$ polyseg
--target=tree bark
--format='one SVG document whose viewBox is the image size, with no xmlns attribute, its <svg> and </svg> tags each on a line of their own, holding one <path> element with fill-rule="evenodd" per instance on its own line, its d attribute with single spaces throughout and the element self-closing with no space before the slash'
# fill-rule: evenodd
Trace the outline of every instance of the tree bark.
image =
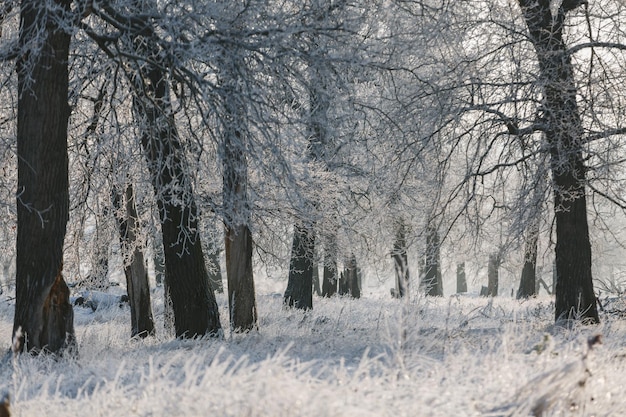
<svg viewBox="0 0 626 417">
<path fill-rule="evenodd" d="M 426 243 L 425 268 L 425 282 L 426 294 L 429 296 L 443 296 L 443 287 L 440 260 L 440 243 L 438 231 L 435 227 L 428 226 L 427 230 Z"/>
<path fill-rule="evenodd" d="M 517 299 L 527 298 L 535 296 L 537 288 L 536 275 L 536 266 L 538 246 L 539 230 L 539 224 L 538 219 L 534 219 L 530 227 L 526 237 L 524 257 L 524 263 L 521 276 L 519 288 L 517 294 Z"/>
<path fill-rule="evenodd" d="M 543 113 L 548 127 L 545 134 L 550 150 L 553 183 L 557 241 L 555 250 L 557 275 L 556 289 L 555 318 L 557 322 L 577 319 L 595 323 L 599 322 L 595 293 L 593 287 L 591 265 L 591 248 L 588 230 L 585 187 L 586 177 L 583 156 L 584 141 L 582 124 L 576 99 L 577 92 L 571 59 L 563 39 L 563 31 L 565 16 L 570 9 L 561 4 L 555 16 L 551 10 L 549 0 L 518 0 L 520 4 L 538 60 L 543 91 Z"/>
<path fill-rule="evenodd" d="M 55 9 L 35 0 L 21 2 L 19 43 L 22 53 L 17 62 L 18 88 L 18 113 L 17 136 L 18 170 L 17 216 L 16 299 L 13 333 L 17 350 L 37 352 L 46 351 L 60 354 L 67 348 L 75 349 L 72 306 L 69 302 L 69 290 L 61 274 L 64 242 L 68 218 L 69 198 L 67 131 L 70 109 L 68 103 L 68 63 L 70 34 L 58 26 L 58 19 L 63 19 L 63 13 L 69 14 L 70 0 L 55 0 Z"/>
<path fill-rule="evenodd" d="M 462 262 L 457 264 L 457 270 L 456 274 L 457 278 L 457 293 L 466 293 L 467 291 L 467 284 L 465 268 L 465 264 L 466 263 Z"/>
<path fill-rule="evenodd" d="M 488 262 L 488 281 L 487 292 L 486 296 L 490 297 L 494 297 L 498 295 L 499 279 L 499 274 L 500 258 L 499 254 L 490 254 Z"/>
<path fill-rule="evenodd" d="M 337 245 L 336 236 L 334 234 L 326 236 L 324 244 L 324 260 L 322 286 L 322 295 L 325 297 L 332 297 L 337 293 L 338 277 L 337 252 Z"/>
<path fill-rule="evenodd" d="M 131 311 L 131 337 L 146 337 L 155 334 L 155 329 L 152 314 L 148 275 L 143 253 L 137 242 L 139 228 L 138 217 L 132 184 L 128 183 L 124 195 L 118 190 L 113 190 L 113 204 L 116 210 L 116 218 L 118 225 L 120 242 L 124 259 L 124 268 Z"/>
<path fill-rule="evenodd" d="M 135 87 L 134 108 L 142 134 L 141 143 L 145 153 L 153 185 L 155 191 L 161 224 L 165 262 L 165 278 L 170 295 L 174 314 L 174 324 L 177 337 L 191 337 L 219 334 L 221 329 L 219 312 L 214 293 L 210 290 L 204 257 L 198 232 L 198 211 L 189 177 L 189 170 L 175 124 L 169 96 L 169 82 L 164 67 L 144 62 L 135 73 Z M 158 51 L 142 50 L 147 44 L 144 39 L 154 36 L 147 21 L 135 38 L 137 51 L 140 56 L 147 54 L 158 57 Z"/>
<path fill-rule="evenodd" d="M 397 298 L 401 298 L 408 294 L 408 290 L 410 278 L 408 263 L 406 235 L 406 227 L 403 220 L 399 220 L 396 225 L 395 238 L 393 246 L 392 257 L 394 262 L 395 276 L 395 291 L 392 292 L 393 296 Z"/>
<path fill-rule="evenodd" d="M 304 226 L 294 226 L 294 232 L 293 243 L 289 274 L 288 285 L 284 295 L 284 304 L 289 307 L 293 307 L 306 310 L 313 308 L 312 300 L 313 270 L 313 257 L 315 238 L 312 230 Z"/>
</svg>

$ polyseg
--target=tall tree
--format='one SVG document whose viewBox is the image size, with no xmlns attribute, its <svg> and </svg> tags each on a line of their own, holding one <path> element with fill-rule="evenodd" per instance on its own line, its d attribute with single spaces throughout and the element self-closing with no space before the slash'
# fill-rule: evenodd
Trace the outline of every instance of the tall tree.
<svg viewBox="0 0 626 417">
<path fill-rule="evenodd" d="M 72 306 L 69 302 L 69 290 L 62 276 L 63 248 L 69 209 L 69 191 L 67 143 L 68 120 L 70 113 L 68 102 L 68 63 L 70 40 L 69 18 L 71 0 L 54 0 L 54 7 L 44 2 L 22 0 L 20 14 L 20 55 L 17 62 L 18 94 L 17 150 L 18 156 L 16 299 L 13 333 L 18 350 L 60 352 L 69 347 L 75 347 Z"/>
<path fill-rule="evenodd" d="M 136 17 L 117 15 L 115 17 L 129 33 L 137 59 L 135 63 L 133 106 L 141 135 L 141 145 L 144 150 L 157 200 L 165 259 L 165 278 L 173 306 L 176 337 L 192 337 L 218 334 L 221 328 L 218 308 L 214 294 L 210 288 L 198 228 L 198 210 L 195 201 L 188 164 L 176 125 L 170 95 L 170 83 L 167 70 L 168 66 L 158 42 L 158 38 L 148 18 L 143 15 Z M 136 5 L 138 11 L 142 11 L 143 3 Z M 111 9 L 101 13 L 115 13 Z"/>
<path fill-rule="evenodd" d="M 246 64 L 241 50 L 234 48 L 228 51 L 223 51 L 220 80 L 221 84 L 224 116 L 222 122 L 222 150 L 223 182 L 222 195 L 225 230 L 225 249 L 230 319 L 231 330 L 243 332 L 256 328 L 258 320 L 252 263 L 253 240 L 250 228 L 251 218 L 251 209 L 248 191 L 249 186 L 247 156 L 249 130 L 246 123 L 247 104 L 243 100 L 241 89 L 242 82 L 240 74 Z M 232 22 L 236 26 L 242 22 Z"/>
<path fill-rule="evenodd" d="M 543 91 L 543 108 L 546 126 L 545 136 L 550 150 L 556 224 L 556 268 L 557 272 L 555 314 L 556 321 L 576 319 L 593 322 L 599 322 L 595 293 L 593 287 L 591 265 L 591 247 L 587 220 L 586 187 L 586 170 L 583 157 L 584 140 L 582 123 L 577 102 L 577 90 L 572 63 L 563 38 L 563 32 L 566 14 L 585 2 L 576 0 L 562 2 L 554 14 L 549 0 L 519 0 L 520 5 L 538 61 L 541 77 L 539 81 Z"/>
</svg>

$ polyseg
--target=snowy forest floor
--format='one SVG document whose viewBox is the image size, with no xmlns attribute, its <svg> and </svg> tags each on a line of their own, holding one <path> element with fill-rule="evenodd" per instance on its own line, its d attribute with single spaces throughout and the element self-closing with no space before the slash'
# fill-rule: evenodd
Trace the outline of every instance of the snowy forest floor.
<svg viewBox="0 0 626 417">
<path fill-rule="evenodd" d="M 223 339 L 175 340 L 160 331 L 156 338 L 129 340 L 129 306 L 101 304 L 97 311 L 75 306 L 75 322 L 80 354 L 77 359 L 23 356 L 16 359 L 8 357 L 0 370 L 0 393 L 10 392 L 13 416 L 326 416 L 626 416 L 626 319 L 617 313 L 626 309 L 622 300 L 616 299 L 609 304 L 600 325 L 566 329 L 553 327 L 553 305 L 549 297 L 522 302 L 506 298 L 489 299 L 466 296 L 415 299 L 408 303 L 383 297 L 356 300 L 341 298 L 315 299 L 313 312 L 285 311 L 280 294 L 259 294 L 258 303 L 260 331 L 244 335 L 232 335 L 227 329 Z M 9 350 L 14 304 L 3 294 L 0 303 L 0 349 Z M 157 323 L 163 328 L 162 302 L 155 291 L 153 303 Z M 603 344 L 593 348 L 587 357 L 587 338 L 597 334 L 603 335 Z M 223 326 L 228 327 L 226 296 L 218 294 Z"/>
</svg>

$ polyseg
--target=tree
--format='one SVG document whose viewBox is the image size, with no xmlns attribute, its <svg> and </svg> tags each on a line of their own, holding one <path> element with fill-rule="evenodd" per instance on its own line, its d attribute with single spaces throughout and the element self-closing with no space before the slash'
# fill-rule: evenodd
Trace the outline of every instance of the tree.
<svg viewBox="0 0 626 417">
<path fill-rule="evenodd" d="M 408 294 L 408 290 L 410 279 L 408 264 L 406 233 L 406 227 L 402 219 L 398 223 L 396 226 L 396 234 L 392 253 L 392 257 L 394 262 L 395 276 L 395 287 L 391 294 L 395 297 L 401 298 Z"/>
<path fill-rule="evenodd" d="M 70 111 L 68 103 L 68 64 L 70 40 L 70 0 L 55 0 L 53 8 L 42 2 L 21 2 L 20 19 L 19 57 L 17 63 L 18 85 L 18 110 L 17 133 L 18 155 L 16 302 L 13 335 L 18 351 L 63 353 L 67 349 L 75 349 L 72 306 L 69 302 L 69 290 L 62 275 L 63 249 L 69 206 L 69 194 L 67 136 Z"/>
<path fill-rule="evenodd" d="M 494 297 L 498 295 L 499 279 L 499 271 L 501 260 L 501 255 L 497 253 L 493 253 L 489 255 L 487 273 L 488 278 L 487 295 L 489 297 Z"/>
<path fill-rule="evenodd" d="M 465 262 L 460 262 L 462 263 L 457 263 L 457 267 L 456 271 L 457 281 L 456 289 L 457 293 L 466 293 L 467 291 L 467 282 L 465 270 Z"/>
<path fill-rule="evenodd" d="M 557 273 L 555 315 L 557 321 L 576 319 L 597 323 L 599 319 L 593 285 L 591 267 L 591 248 L 587 220 L 586 187 L 586 169 L 583 157 L 583 128 L 576 97 L 577 91 L 572 62 L 563 38 L 563 29 L 567 13 L 573 9 L 565 1 L 554 14 L 549 0 L 530 1 L 519 0 L 520 5 L 539 64 L 543 94 L 544 117 L 546 125 L 545 134 L 550 153 L 553 184 L 557 244 L 555 249 Z M 583 2 L 575 2 L 577 7 Z"/>
<path fill-rule="evenodd" d="M 165 260 L 165 277 L 172 302 L 176 337 L 193 337 L 205 335 L 217 335 L 221 329 L 218 309 L 214 293 L 210 288 L 198 230 L 198 212 L 189 176 L 189 169 L 184 154 L 171 107 L 169 78 L 166 71 L 167 63 L 159 60 L 153 61 L 146 58 L 162 56 L 153 27 L 145 17 L 129 17 L 115 16 L 120 23 L 130 20 L 131 26 L 120 25 L 130 34 L 135 52 L 139 54 L 139 60 L 134 62 L 133 84 L 136 90 L 133 99 L 133 107 L 141 132 L 141 145 L 145 153 L 155 192 L 160 216 Z"/>
<path fill-rule="evenodd" d="M 148 275 L 143 253 L 138 243 L 139 228 L 138 215 L 135 203 L 134 189 L 129 182 L 123 195 L 117 188 L 112 191 L 113 197 L 113 204 L 116 209 L 115 216 L 118 222 L 119 236 L 124 258 L 124 269 L 131 312 L 131 337 L 145 337 L 154 335 L 155 331 L 152 315 Z"/>
<path fill-rule="evenodd" d="M 305 227 L 295 226 L 292 252 L 289 270 L 289 276 L 288 285 L 284 297 L 284 303 L 286 306 L 306 310 L 313 308 L 312 299 L 313 275 L 313 269 L 314 265 L 313 258 L 314 244 L 315 238 L 312 234 L 311 230 Z"/>
<path fill-rule="evenodd" d="M 426 249 L 424 267 L 424 286 L 426 290 L 426 294 L 430 296 L 443 296 L 443 286 L 441 270 L 440 251 L 440 243 L 439 234 L 435 226 L 431 224 L 427 226 L 426 235 Z"/>
</svg>

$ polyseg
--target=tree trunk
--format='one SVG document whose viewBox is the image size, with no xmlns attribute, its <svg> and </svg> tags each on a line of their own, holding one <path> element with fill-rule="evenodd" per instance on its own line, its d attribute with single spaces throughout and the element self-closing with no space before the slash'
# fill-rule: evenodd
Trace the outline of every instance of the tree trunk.
<svg viewBox="0 0 626 417">
<path fill-rule="evenodd" d="M 198 232 L 198 213 L 189 176 L 189 171 L 172 113 L 169 95 L 169 83 L 164 67 L 152 64 L 144 63 L 135 74 L 135 85 L 137 93 L 134 99 L 134 108 L 142 134 L 141 143 L 146 156 L 159 210 L 165 259 L 165 277 L 171 298 L 174 315 L 176 337 L 193 337 L 205 335 L 218 335 L 221 329 L 218 308 L 214 293 L 210 290 L 204 257 Z M 136 38 L 138 52 L 140 56 L 152 52 L 152 56 L 158 56 L 158 52 L 141 50 L 147 44 L 144 39 L 153 36 L 148 22 L 141 26 L 143 35 Z"/>
<path fill-rule="evenodd" d="M 321 296 L 322 292 L 320 283 L 319 270 L 317 262 L 314 261 L 313 266 L 313 273 L 312 277 L 313 281 L 313 290 L 317 296 Z"/>
<path fill-rule="evenodd" d="M 336 236 L 334 235 L 327 235 L 325 239 L 324 250 L 324 260 L 322 286 L 322 295 L 325 297 L 332 297 L 337 293 L 338 277 L 337 254 L 337 245 Z"/>
<path fill-rule="evenodd" d="M 544 93 L 542 105 L 545 122 L 548 126 L 545 135 L 550 149 L 556 223 L 556 266 L 557 272 L 555 314 L 556 321 L 576 319 L 595 323 L 599 322 L 595 293 L 593 287 L 591 265 L 591 247 L 589 237 L 587 218 L 585 180 L 585 168 L 583 160 L 583 129 L 576 98 L 577 91 L 571 59 L 563 40 L 563 29 L 565 16 L 572 3 L 563 2 L 554 16 L 548 0 L 518 0 L 520 4 L 538 60 L 541 76 L 539 81 Z"/>
<path fill-rule="evenodd" d="M 222 272 L 220 264 L 220 251 L 214 241 L 205 239 L 204 242 L 208 242 L 204 251 L 207 257 L 207 270 L 209 278 L 209 283 L 212 290 L 219 293 L 223 293 L 224 289 L 222 277 Z"/>
<path fill-rule="evenodd" d="M 466 263 L 462 262 L 457 264 L 457 274 L 456 272 L 457 280 L 457 293 L 467 293 L 467 284 L 465 268 L 465 264 Z"/>
<path fill-rule="evenodd" d="M 22 1 L 19 43 L 22 53 L 17 62 L 18 90 L 17 152 L 18 156 L 16 290 L 16 299 L 13 334 L 17 351 L 24 351 L 61 353 L 67 348 L 75 349 L 72 306 L 69 302 L 69 290 L 61 274 L 64 242 L 69 207 L 67 137 L 67 129 L 70 110 L 68 103 L 68 62 L 70 38 L 69 31 L 58 26 L 58 19 L 63 19 L 63 13 L 69 14 L 70 0 L 55 0 L 54 6 L 35 1 Z"/>
<path fill-rule="evenodd" d="M 128 183 L 124 195 L 117 189 L 113 190 L 113 204 L 115 208 L 121 246 L 124 259 L 124 268 L 131 311 L 131 337 L 146 337 L 155 333 L 155 329 L 152 314 L 148 275 L 143 253 L 137 241 L 139 228 L 138 217 L 132 184 Z"/>
<path fill-rule="evenodd" d="M 295 226 L 292 251 L 289 274 L 288 285 L 284 295 L 284 305 L 306 310 L 312 309 L 313 262 L 315 238 L 312 230 L 309 229 L 304 226 Z"/>
<path fill-rule="evenodd" d="M 223 197 L 225 225 L 225 249 L 230 318 L 232 331 L 243 332 L 257 328 L 257 312 L 252 265 L 252 236 L 248 225 L 250 220 L 250 211 L 247 193 L 247 167 L 243 139 L 235 123 L 228 127 L 224 139 L 223 160 L 224 171 L 223 176 Z M 235 109 L 227 109 L 231 115 L 235 115 Z M 232 120 L 241 120 L 239 117 Z"/>
<path fill-rule="evenodd" d="M 528 234 L 526 237 L 524 259 L 524 263 L 521 276 L 520 285 L 517 294 L 517 299 L 528 298 L 536 295 L 537 282 L 536 281 L 536 266 L 538 246 L 539 230 L 539 223 L 537 218 L 530 227 Z"/>
<path fill-rule="evenodd" d="M 358 268 L 356 258 L 354 254 L 352 254 L 348 261 L 344 274 L 346 278 L 347 285 L 349 289 L 349 294 L 354 298 L 360 298 L 361 292 L 360 272 Z"/>
<path fill-rule="evenodd" d="M 399 220 L 396 225 L 395 240 L 393 246 L 392 257 L 394 262 L 395 276 L 395 290 L 391 292 L 393 296 L 397 298 L 401 298 L 408 294 L 408 289 L 410 278 L 408 263 L 406 235 L 406 227 L 403 220 Z"/>
<path fill-rule="evenodd" d="M 427 230 L 426 243 L 425 268 L 425 282 L 426 294 L 429 296 L 443 296 L 443 287 L 440 260 L 440 242 L 438 232 L 435 227 L 429 226 Z"/>
<path fill-rule="evenodd" d="M 490 297 L 494 297 L 498 295 L 499 277 L 500 255 L 496 254 L 489 255 L 488 268 L 488 284 L 486 296 Z"/>
</svg>

